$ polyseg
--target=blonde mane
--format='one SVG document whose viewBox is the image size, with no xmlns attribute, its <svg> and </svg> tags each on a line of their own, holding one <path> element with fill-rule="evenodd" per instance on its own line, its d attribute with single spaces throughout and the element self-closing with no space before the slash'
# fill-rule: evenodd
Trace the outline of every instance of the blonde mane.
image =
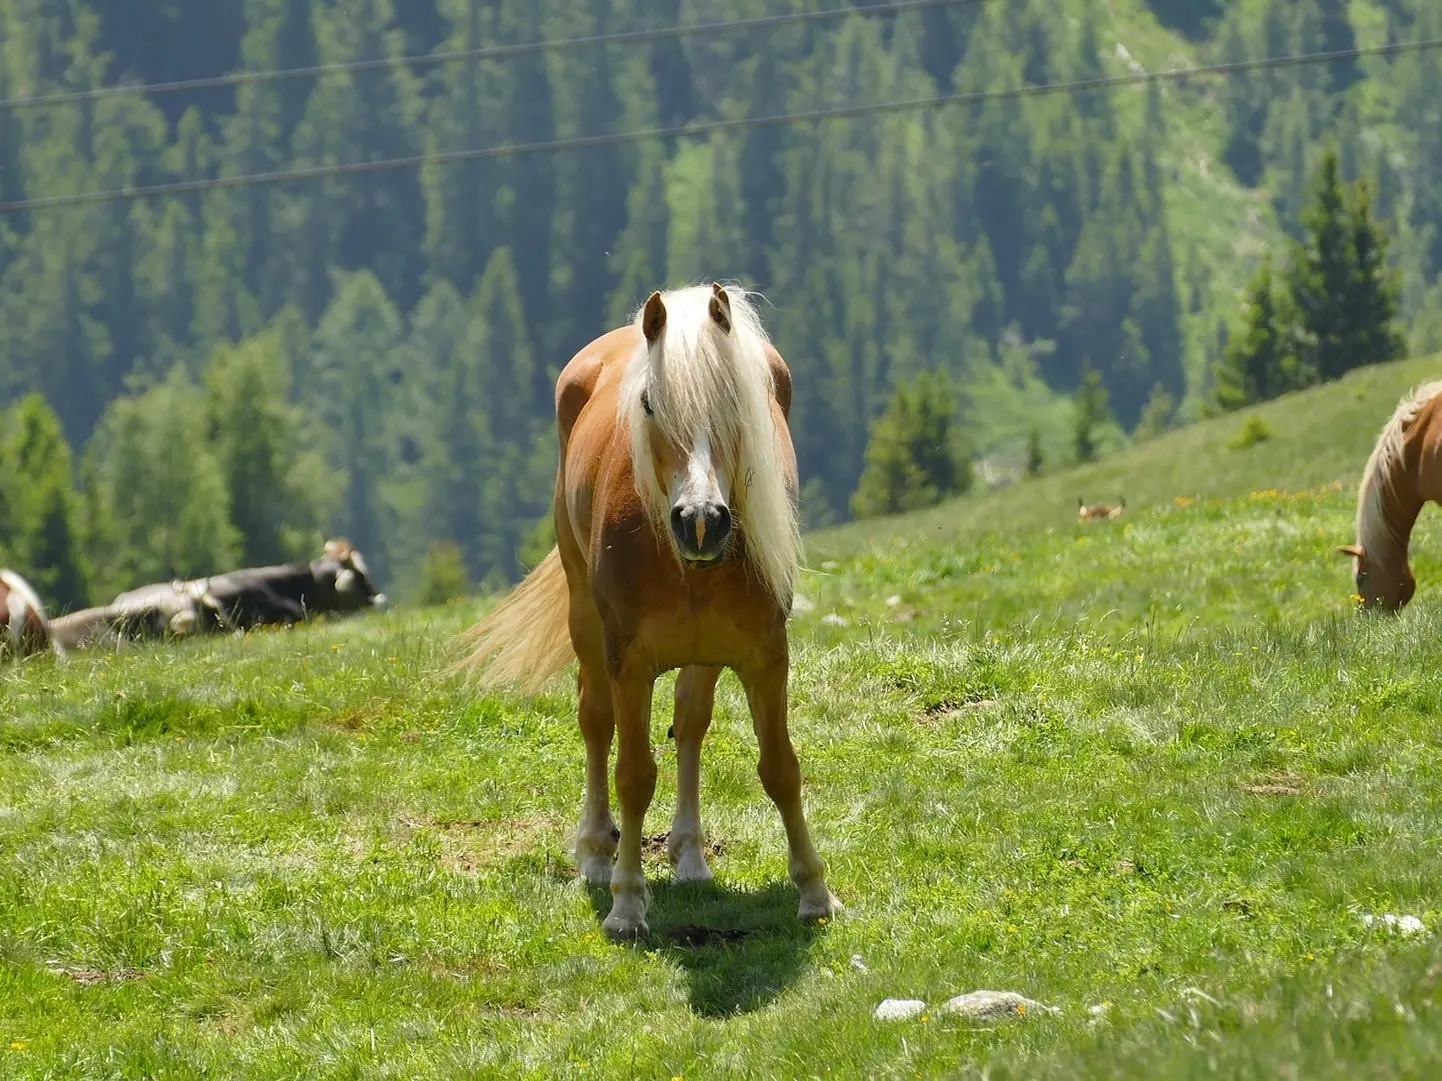
<svg viewBox="0 0 1442 1081">
<path fill-rule="evenodd" d="M 690 287 L 662 293 L 667 322 L 654 348 L 641 344 L 624 372 L 619 403 L 620 420 L 630 428 L 636 489 L 652 518 L 654 527 L 680 559 L 668 521 L 670 510 L 662 481 L 656 476 L 642 403 L 643 392 L 652 410 L 651 420 L 679 447 L 692 447 L 699 432 L 708 432 L 719 466 L 730 480 L 730 509 L 744 539 L 749 563 L 767 589 L 789 610 L 794 577 L 802 555 L 793 474 L 787 467 L 772 412 L 774 389 L 767 349 L 768 339 L 748 292 L 734 285 L 725 287 L 730 304 L 731 330 L 726 334 L 709 315 L 710 287 Z"/>
<path fill-rule="evenodd" d="M 1357 542 L 1364 552 L 1374 555 L 1403 547 L 1405 542 L 1388 518 L 1386 511 L 1388 495 L 1395 490 L 1396 478 L 1402 467 L 1405 450 L 1404 436 L 1421 409 L 1442 391 L 1442 380 L 1423 383 L 1400 401 L 1392 416 L 1382 430 L 1365 468 L 1359 490 L 1356 523 Z"/>
</svg>

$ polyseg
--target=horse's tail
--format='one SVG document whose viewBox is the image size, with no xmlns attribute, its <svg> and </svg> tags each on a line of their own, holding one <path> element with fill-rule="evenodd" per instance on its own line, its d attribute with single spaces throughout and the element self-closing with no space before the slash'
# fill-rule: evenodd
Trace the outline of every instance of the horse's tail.
<svg viewBox="0 0 1442 1081">
<path fill-rule="evenodd" d="M 488 690 L 510 685 L 527 694 L 535 693 L 575 657 L 569 631 L 569 589 L 557 547 L 488 615 L 462 637 L 470 652 L 456 667 L 476 673 L 479 687 Z"/>
</svg>

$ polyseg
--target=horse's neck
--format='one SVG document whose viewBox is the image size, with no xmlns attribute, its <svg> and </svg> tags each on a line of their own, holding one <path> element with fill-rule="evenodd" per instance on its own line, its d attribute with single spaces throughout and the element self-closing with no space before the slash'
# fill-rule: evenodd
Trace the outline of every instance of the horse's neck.
<svg viewBox="0 0 1442 1081">
<path fill-rule="evenodd" d="M 1384 484 L 1380 478 L 1373 483 L 1382 484 L 1380 503 L 1383 531 L 1392 549 L 1391 553 L 1372 553 L 1380 559 L 1388 555 L 1398 560 L 1405 566 L 1408 561 L 1410 535 L 1424 503 L 1414 479 L 1407 470 L 1406 475 Z"/>
</svg>

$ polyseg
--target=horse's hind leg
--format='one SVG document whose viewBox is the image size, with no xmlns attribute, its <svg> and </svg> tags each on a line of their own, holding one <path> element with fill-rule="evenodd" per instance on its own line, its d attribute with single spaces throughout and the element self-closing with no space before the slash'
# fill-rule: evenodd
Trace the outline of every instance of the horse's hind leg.
<svg viewBox="0 0 1442 1081">
<path fill-rule="evenodd" d="M 613 860 L 619 834 L 611 813 L 609 793 L 609 759 L 614 730 L 611 690 L 603 670 L 591 666 L 582 661 L 579 679 L 579 721 L 586 747 L 586 782 L 582 813 L 575 840 L 575 860 L 579 875 L 591 885 L 604 886 L 611 882 Z"/>
<path fill-rule="evenodd" d="M 787 729 L 787 691 L 788 663 L 785 642 L 778 650 L 772 649 L 761 662 L 738 672 L 746 692 L 759 747 L 758 774 L 765 790 L 780 812 L 787 833 L 789 849 L 789 871 L 801 894 L 798 916 L 803 919 L 832 916 L 843 907 L 830 892 L 824 880 L 824 865 L 811 840 L 802 805 L 800 768 Z"/>
<path fill-rule="evenodd" d="M 701 823 L 699 801 L 699 779 L 701 747 L 712 718 L 716 682 L 720 674 L 720 668 L 693 666 L 683 669 L 677 679 L 673 727 L 677 750 L 677 803 L 668 841 L 668 856 L 675 870 L 674 877 L 677 882 L 709 881 L 713 878 L 702 851 L 704 835 Z"/>
</svg>

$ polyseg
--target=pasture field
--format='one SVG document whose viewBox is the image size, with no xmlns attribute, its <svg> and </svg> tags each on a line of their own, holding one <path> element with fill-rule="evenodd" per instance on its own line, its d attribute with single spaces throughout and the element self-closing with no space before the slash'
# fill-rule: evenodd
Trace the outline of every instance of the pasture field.
<svg viewBox="0 0 1442 1081">
<path fill-rule="evenodd" d="M 582 750 L 568 680 L 536 699 L 476 698 L 440 674 L 450 639 L 485 607 L 466 605 L 11 668 L 0 682 L 0 1078 L 742 1078 L 1419 1077 L 1442 1067 L 1439 816 L 1442 812 L 1442 568 L 1427 515 L 1416 536 L 1419 595 L 1399 619 L 1352 613 L 1348 565 L 1330 549 L 1351 539 L 1352 483 L 1391 404 L 1425 370 L 1416 364 L 1366 373 L 1264 410 L 1276 437 L 1247 450 L 1227 450 L 1235 416 L 1177 434 L 1077 474 L 1048 478 L 902 521 L 818 536 L 793 639 L 792 719 L 813 830 L 846 913 L 825 926 L 798 925 L 780 821 L 756 781 L 754 744 L 737 683 L 725 676 L 704 757 L 702 795 L 716 884 L 669 887 L 661 844 L 651 845 L 651 938 L 631 947 L 610 944 L 599 929 L 610 900 L 576 883 L 565 842 L 579 808 Z M 870 1016 L 883 997 L 945 998 L 979 988 L 1019 991 L 1063 1011 L 985 1027 L 940 1015 L 884 1025 Z M 662 773 L 648 828 L 665 830 L 674 793 L 674 758 L 661 694 L 653 727 Z M 1120 521 L 1076 526 L 1073 485 L 1092 500 L 1123 484 L 1131 509 Z M 1399 935 L 1362 918 L 1387 913 L 1419 917 L 1426 931 Z"/>
</svg>

